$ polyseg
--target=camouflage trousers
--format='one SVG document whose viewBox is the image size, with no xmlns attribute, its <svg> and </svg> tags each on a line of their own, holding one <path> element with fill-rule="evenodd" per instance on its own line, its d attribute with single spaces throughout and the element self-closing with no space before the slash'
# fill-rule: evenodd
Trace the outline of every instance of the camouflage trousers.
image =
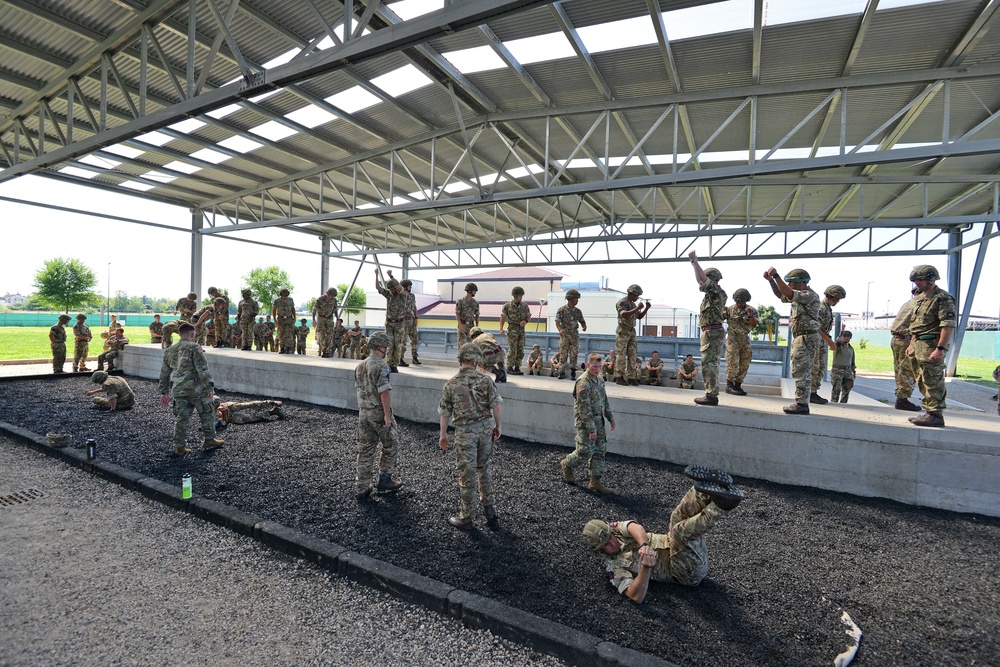
<svg viewBox="0 0 1000 667">
<path fill-rule="evenodd" d="M 811 383 L 812 393 L 818 393 L 829 361 L 828 347 L 825 341 L 820 337 L 818 344 L 814 354 L 811 376 Z"/>
<path fill-rule="evenodd" d="M 241 340 L 242 349 L 247 350 L 251 349 L 253 343 L 256 343 L 258 339 L 253 333 L 254 322 L 252 318 L 247 322 L 240 322 Z"/>
<path fill-rule="evenodd" d="M 306 337 L 300 337 L 296 336 L 296 346 L 295 350 L 297 354 L 302 355 L 306 355 L 306 349 L 307 341 Z"/>
<path fill-rule="evenodd" d="M 385 330 L 392 342 L 392 347 L 387 351 L 386 358 L 387 364 L 393 367 L 397 367 L 403 358 L 407 337 L 406 326 L 405 322 L 385 323 Z"/>
<path fill-rule="evenodd" d="M 705 393 L 709 396 L 718 396 L 719 390 L 718 381 L 720 362 L 725 343 L 725 331 L 721 329 L 709 329 L 701 332 L 700 352 L 702 359 L 702 373 L 705 386 Z"/>
<path fill-rule="evenodd" d="M 915 382 L 915 374 L 912 360 L 906 356 L 906 350 L 909 344 L 909 339 L 899 339 L 894 336 L 891 342 L 896 388 L 895 394 L 897 399 L 908 400 L 912 395 Z"/>
<path fill-rule="evenodd" d="M 354 359 L 360 359 L 360 353 L 361 347 L 360 338 L 353 338 L 351 343 L 349 347 L 350 353 L 349 358 Z"/>
<path fill-rule="evenodd" d="M 480 363 L 480 367 L 488 371 L 491 371 L 498 367 L 503 368 L 504 366 L 506 354 L 502 347 L 498 347 L 488 354 L 484 354 Z"/>
<path fill-rule="evenodd" d="M 492 439 L 493 423 L 490 418 L 470 425 L 457 426 L 452 439 L 456 457 L 455 467 L 458 480 L 461 507 L 459 516 L 463 519 L 476 519 L 478 504 L 476 496 L 478 480 L 478 497 L 484 508 L 494 505 L 494 498 L 491 459 L 494 444 Z"/>
<path fill-rule="evenodd" d="M 831 379 L 832 387 L 831 402 L 847 403 L 849 394 L 854 385 L 854 375 L 850 368 L 834 366 L 831 370 Z"/>
<path fill-rule="evenodd" d="M 636 368 L 637 360 L 637 347 L 635 329 L 630 329 L 624 332 L 620 327 L 616 334 L 616 356 L 614 374 L 617 377 L 623 377 L 627 379 L 632 379 L 637 378 Z"/>
<path fill-rule="evenodd" d="M 653 533 L 648 535 L 651 545 L 657 552 L 658 560 L 650 577 L 656 580 L 690 586 L 698 585 L 708 573 L 709 559 L 704 537 L 726 513 L 715 505 L 708 496 L 696 491 L 692 486 L 671 513 L 669 530 L 666 535 Z"/>
<path fill-rule="evenodd" d="M 264 350 L 269 351 L 276 351 L 276 347 L 274 333 L 265 335 L 263 339 L 264 343 Z"/>
<path fill-rule="evenodd" d="M 416 320 L 412 319 L 405 320 L 406 336 L 409 342 L 411 353 L 412 360 L 418 360 L 418 354 L 417 350 L 418 346 L 418 338 Z M 402 353 L 405 355 L 406 349 L 406 344 L 404 340 L 404 344 Z"/>
<path fill-rule="evenodd" d="M 263 336 L 254 334 L 256 335 L 253 336 L 254 348 L 259 351 L 265 349 L 265 344 L 264 340 L 265 340 Z"/>
<path fill-rule="evenodd" d="M 647 383 L 652 386 L 662 386 L 662 367 L 657 369 L 647 369 L 648 378 L 647 379 Z"/>
<path fill-rule="evenodd" d="M 73 369 L 75 373 L 80 367 L 85 367 L 88 355 L 89 347 L 89 342 L 77 340 L 74 346 Z"/>
<path fill-rule="evenodd" d="M 375 458 L 380 449 L 379 474 L 393 475 L 398 459 L 398 428 L 393 417 L 391 428 L 384 428 L 384 410 L 380 407 L 359 410 L 359 422 L 358 431 L 359 449 L 356 468 L 355 491 L 359 493 L 371 486 Z"/>
<path fill-rule="evenodd" d="M 63 372 L 63 367 L 65 363 L 67 354 L 67 348 L 65 343 L 51 345 L 53 360 L 53 369 L 57 372 Z"/>
<path fill-rule="evenodd" d="M 193 323 L 195 327 L 195 337 L 198 344 L 203 346 L 207 344 L 208 340 L 208 332 L 206 323 L 196 324 L 198 323 Z M 214 328 L 213 330 L 213 337 L 214 335 Z"/>
<path fill-rule="evenodd" d="M 457 329 L 458 335 L 458 347 L 468 342 L 471 342 L 471 338 L 469 337 L 468 333 L 472 328 L 476 326 L 475 321 L 463 322 L 465 329 L 464 333 L 460 328 Z"/>
<path fill-rule="evenodd" d="M 599 479 L 603 476 L 607 444 L 606 430 L 603 417 L 596 417 L 597 431 L 596 439 L 592 442 L 589 438 L 589 431 L 585 428 L 577 427 L 575 441 L 576 449 L 566 457 L 565 461 L 568 468 L 574 469 L 582 464 L 588 464 L 591 479 Z"/>
<path fill-rule="evenodd" d="M 945 365 L 944 360 L 932 363 L 929 359 L 930 354 L 935 351 L 937 344 L 937 338 L 927 341 L 915 339 L 911 341 L 912 354 L 908 355 L 914 369 L 918 386 L 923 398 L 920 405 L 926 412 L 937 412 L 946 409 L 946 389 L 944 377 Z"/>
<path fill-rule="evenodd" d="M 577 361 L 578 357 L 579 339 L 579 335 L 577 331 L 564 332 L 560 337 L 559 351 L 558 354 L 560 362 L 559 374 L 567 374 L 574 369 L 578 369 Z"/>
<path fill-rule="evenodd" d="M 291 318 L 278 318 L 276 322 L 277 329 L 276 330 L 279 351 L 294 352 L 295 338 L 294 326 L 295 320 L 292 316 Z"/>
<path fill-rule="evenodd" d="M 102 352 L 98 357 L 98 361 L 97 370 L 103 370 L 106 362 L 109 371 L 115 367 L 114 361 L 120 356 L 120 352 L 117 350 L 112 349 Z"/>
<path fill-rule="evenodd" d="M 220 335 L 219 332 L 224 332 L 228 331 L 229 323 L 229 316 L 227 312 L 225 314 L 213 316 L 214 328 L 216 335 L 216 343 L 229 345 L 229 341 L 224 333 Z"/>
<path fill-rule="evenodd" d="M 333 356 L 333 334 L 334 324 L 331 318 L 319 317 L 316 321 L 316 327 L 315 334 L 319 350 L 319 355 L 325 357 Z"/>
<path fill-rule="evenodd" d="M 812 370 L 816 351 L 822 343 L 818 333 L 795 335 L 792 341 L 790 352 L 791 375 L 795 383 L 795 402 L 802 405 L 808 405 L 810 396 L 812 392 Z"/>
<path fill-rule="evenodd" d="M 283 417 L 281 401 L 267 400 L 256 401 L 220 403 L 217 407 L 222 411 L 221 418 L 226 424 L 244 424 L 278 420 Z"/>
<path fill-rule="evenodd" d="M 513 369 L 521 366 L 524 356 L 525 331 L 524 328 L 513 324 L 508 324 L 507 337 L 509 348 L 507 356 L 508 367 Z"/>
<path fill-rule="evenodd" d="M 210 440 L 216 438 L 216 413 L 215 406 L 211 398 L 203 397 L 174 397 L 173 413 L 175 418 L 173 440 L 175 447 L 182 447 L 186 444 L 188 424 L 192 413 L 196 411 L 199 415 L 201 430 L 205 440 Z"/>
<path fill-rule="evenodd" d="M 102 410 L 111 410 L 111 403 L 110 399 L 102 396 L 97 396 L 92 399 L 92 401 L 95 407 Z M 116 405 L 116 410 L 127 410 L 134 407 L 134 400 L 125 401 L 123 400 L 119 400 Z"/>
<path fill-rule="evenodd" d="M 746 377 L 752 357 L 752 347 L 748 336 L 728 335 L 726 343 L 726 376 L 728 382 L 742 383 Z"/>
</svg>

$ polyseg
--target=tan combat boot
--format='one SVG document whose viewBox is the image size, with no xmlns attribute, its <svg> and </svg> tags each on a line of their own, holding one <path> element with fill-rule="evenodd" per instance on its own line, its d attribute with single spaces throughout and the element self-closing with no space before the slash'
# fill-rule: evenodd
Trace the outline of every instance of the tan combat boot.
<svg viewBox="0 0 1000 667">
<path fill-rule="evenodd" d="M 565 458 L 560 461 L 560 466 L 562 470 L 564 479 L 565 482 L 571 485 L 575 485 L 576 483 L 575 476 L 572 469 L 568 465 L 568 464 Z"/>
<path fill-rule="evenodd" d="M 613 494 L 614 490 L 610 488 L 605 486 L 601 483 L 600 478 L 591 477 L 589 484 L 589 489 L 597 492 L 603 494 Z"/>
<path fill-rule="evenodd" d="M 209 439 L 205 440 L 203 448 L 206 451 L 208 451 L 222 447 L 224 443 L 224 440 L 216 437 L 217 438 Z"/>
</svg>

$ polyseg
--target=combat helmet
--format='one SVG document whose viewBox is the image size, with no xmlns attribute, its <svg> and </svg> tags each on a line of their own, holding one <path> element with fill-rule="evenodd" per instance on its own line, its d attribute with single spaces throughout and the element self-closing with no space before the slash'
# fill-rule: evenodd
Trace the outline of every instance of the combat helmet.
<svg viewBox="0 0 1000 667">
<path fill-rule="evenodd" d="M 284 297 L 290 296 L 290 292 L 288 288 L 281 288 L 279 291 L 279 296 Z"/>
<path fill-rule="evenodd" d="M 579 291 L 575 289 L 571 289 L 566 292 L 565 297 L 568 300 L 574 299 L 578 299 L 582 296 Z"/>
<path fill-rule="evenodd" d="M 511 291 L 511 295 L 514 296 L 522 296 L 526 293 L 525 292 L 523 288 L 519 286 L 515 286 Z"/>
<path fill-rule="evenodd" d="M 368 338 L 368 344 L 370 349 L 381 348 L 388 348 L 392 346 L 392 342 L 389 336 L 384 331 L 377 331 Z"/>
<path fill-rule="evenodd" d="M 207 289 L 207 293 L 210 294 L 215 294 L 219 292 L 219 291 L 216 287 L 212 286 Z"/>
<path fill-rule="evenodd" d="M 405 288 L 408 287 L 412 287 L 412 282 L 409 278 L 404 278 L 401 282 L 400 280 L 400 285 Z"/>
<path fill-rule="evenodd" d="M 474 283 L 471 282 L 466 284 L 464 291 L 469 292 L 478 292 L 478 286 Z"/>
<path fill-rule="evenodd" d="M 103 384 L 107 380 L 109 376 L 107 372 L 103 371 L 95 371 L 91 376 L 91 381 L 96 384 Z"/>
<path fill-rule="evenodd" d="M 399 282 L 393 278 L 392 278 L 387 281 L 385 288 L 390 291 L 396 290 L 394 289 L 399 286 Z"/>
<path fill-rule="evenodd" d="M 609 542 L 611 535 L 611 529 L 609 523 L 594 519 L 587 522 L 583 529 L 583 536 L 584 540 L 591 549 L 595 551 L 599 551 Z"/>
<path fill-rule="evenodd" d="M 338 293 L 335 287 L 330 287 L 326 290 L 326 294 L 333 297 L 337 296 Z"/>
<path fill-rule="evenodd" d="M 457 357 L 459 362 L 464 363 L 476 363 L 482 359 L 482 352 L 479 346 L 474 343 L 464 343 L 459 349 Z"/>
<path fill-rule="evenodd" d="M 627 289 L 627 293 L 631 295 L 642 296 L 643 292 L 642 288 L 637 284 L 631 284 Z"/>
<path fill-rule="evenodd" d="M 85 314 L 81 313 L 76 316 L 76 320 L 83 321 L 87 319 L 87 317 Z"/>
<path fill-rule="evenodd" d="M 934 266 L 930 265 L 918 265 L 913 268 L 910 274 L 909 278 L 911 282 L 918 280 L 940 280 L 940 274 Z"/>
<path fill-rule="evenodd" d="M 187 296 L 188 299 L 193 300 L 197 300 L 198 296 L 197 293 L 193 292 L 189 292 Z"/>
<path fill-rule="evenodd" d="M 811 280 L 809 273 L 803 269 L 794 269 L 785 275 L 783 279 L 786 283 L 795 282 L 800 282 L 807 283 Z"/>
<path fill-rule="evenodd" d="M 735 301 L 746 304 L 750 301 L 752 297 L 750 292 L 744 288 L 739 288 L 734 292 L 733 296 Z"/>
<path fill-rule="evenodd" d="M 471 328 L 468 333 L 470 338 L 474 338 L 482 334 L 484 330 L 480 327 L 476 326 Z"/>
<path fill-rule="evenodd" d="M 824 292 L 825 296 L 838 299 L 842 299 L 846 298 L 846 290 L 842 286 L 838 285 L 830 285 Z"/>
<path fill-rule="evenodd" d="M 61 314 L 58 318 L 59 322 L 64 324 L 70 322 L 71 319 L 69 315 L 65 314 Z"/>
<path fill-rule="evenodd" d="M 243 288 L 241 291 L 242 296 L 246 298 L 250 298 L 252 295 L 252 290 L 249 288 Z"/>
<path fill-rule="evenodd" d="M 705 275 L 709 278 L 714 281 L 718 281 L 723 278 L 722 274 L 717 268 L 711 267 L 704 270 Z"/>
</svg>

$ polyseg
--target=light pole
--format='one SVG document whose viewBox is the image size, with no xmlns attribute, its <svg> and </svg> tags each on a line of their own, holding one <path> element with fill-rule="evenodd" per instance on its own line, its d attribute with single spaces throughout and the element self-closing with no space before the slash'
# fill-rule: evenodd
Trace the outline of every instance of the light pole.
<svg viewBox="0 0 1000 667">
<path fill-rule="evenodd" d="M 867 285 L 866 305 L 865 318 L 865 328 L 867 331 L 868 326 L 870 307 L 870 285 L 876 281 L 869 281 Z"/>
<path fill-rule="evenodd" d="M 106 312 L 110 321 L 110 270 L 111 262 L 108 262 L 107 271 L 107 291 Z M 103 318 L 102 320 L 102 326 L 104 325 Z"/>
</svg>

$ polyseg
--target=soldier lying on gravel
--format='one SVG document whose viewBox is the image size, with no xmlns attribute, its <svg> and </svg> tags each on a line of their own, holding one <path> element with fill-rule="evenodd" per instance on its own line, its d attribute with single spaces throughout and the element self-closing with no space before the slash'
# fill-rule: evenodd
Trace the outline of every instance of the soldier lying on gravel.
<svg viewBox="0 0 1000 667">
<path fill-rule="evenodd" d="M 688 466 L 684 474 L 696 482 L 671 513 L 669 531 L 665 534 L 647 533 L 641 524 L 628 520 L 609 523 L 595 519 L 588 522 L 583 529 L 584 540 L 600 557 L 613 587 L 637 603 L 644 601 L 650 579 L 690 586 L 698 585 L 708 572 L 708 554 L 703 535 L 713 528 L 717 520 L 726 515 L 740 503 L 746 495 L 733 484 L 732 476 L 724 472 L 698 466 Z"/>
<path fill-rule="evenodd" d="M 217 428 L 223 428 L 228 424 L 244 424 L 278 420 L 283 419 L 282 401 L 276 400 L 264 400 L 244 402 L 223 402 L 216 396 L 213 401 L 217 411 Z"/>
<path fill-rule="evenodd" d="M 131 409 L 135 403 L 135 394 L 125 379 L 118 377 L 109 377 L 108 373 L 103 371 L 95 371 L 91 377 L 91 381 L 102 386 L 98 388 L 84 393 L 85 396 L 91 396 L 103 392 L 107 393 L 107 397 L 98 396 L 93 399 L 93 403 L 98 409 L 114 411 Z"/>
</svg>

